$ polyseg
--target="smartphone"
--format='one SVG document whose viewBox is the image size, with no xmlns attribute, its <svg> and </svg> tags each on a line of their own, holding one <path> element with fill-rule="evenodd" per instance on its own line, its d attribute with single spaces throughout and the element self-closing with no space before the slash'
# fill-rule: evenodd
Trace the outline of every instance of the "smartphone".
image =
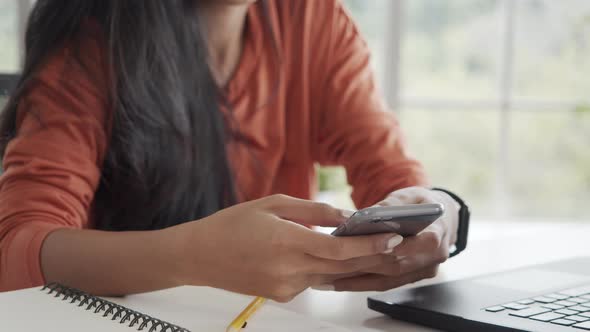
<svg viewBox="0 0 590 332">
<path fill-rule="evenodd" d="M 347 236 L 368 235 L 382 233 L 395 233 L 405 237 L 416 235 L 439 218 L 444 212 L 444 206 L 441 204 L 413 204 L 411 205 L 379 207 L 372 207 L 363 209 L 356 212 L 345 222 L 338 227 L 332 234 L 335 236 Z"/>
</svg>

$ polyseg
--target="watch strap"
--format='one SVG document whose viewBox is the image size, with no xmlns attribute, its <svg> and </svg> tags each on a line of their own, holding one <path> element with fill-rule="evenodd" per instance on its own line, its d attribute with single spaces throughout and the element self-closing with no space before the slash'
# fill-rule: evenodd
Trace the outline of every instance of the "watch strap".
<svg viewBox="0 0 590 332">
<path fill-rule="evenodd" d="M 468 206 L 459 196 L 448 190 L 441 188 L 432 188 L 432 190 L 440 191 L 445 193 L 455 200 L 460 205 L 459 214 L 458 229 L 457 240 L 455 244 L 455 250 L 450 253 L 450 257 L 454 257 L 464 250 L 465 250 L 467 246 L 469 226 L 470 216 L 470 211 Z"/>
</svg>

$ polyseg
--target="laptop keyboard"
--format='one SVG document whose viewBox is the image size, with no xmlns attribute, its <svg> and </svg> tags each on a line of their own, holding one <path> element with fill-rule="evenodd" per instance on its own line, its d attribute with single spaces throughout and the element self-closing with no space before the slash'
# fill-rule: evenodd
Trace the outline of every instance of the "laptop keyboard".
<svg viewBox="0 0 590 332">
<path fill-rule="evenodd" d="M 538 321 L 590 331 L 590 285 L 578 287 L 527 299 L 523 299 L 486 308 L 484 310 L 493 313 L 507 313 L 511 316 Z"/>
</svg>

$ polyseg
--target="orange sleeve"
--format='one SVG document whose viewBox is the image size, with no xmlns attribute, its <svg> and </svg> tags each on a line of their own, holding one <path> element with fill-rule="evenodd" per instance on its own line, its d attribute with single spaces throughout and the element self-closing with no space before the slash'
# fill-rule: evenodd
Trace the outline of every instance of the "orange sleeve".
<svg viewBox="0 0 590 332">
<path fill-rule="evenodd" d="M 369 206 L 379 201 L 394 190 L 410 186 L 428 184 L 421 164 L 408 156 L 399 124 L 393 112 L 389 111 L 376 86 L 376 81 L 370 66 L 370 54 L 367 46 L 354 23 L 339 1 L 330 1 L 333 5 L 327 16 L 330 23 L 325 25 L 318 33 L 323 38 L 314 44 L 326 46 L 315 46 L 317 67 L 314 71 L 318 73 L 312 81 L 321 84 L 314 89 L 318 93 L 319 107 L 315 111 L 315 136 L 313 149 L 317 162 L 326 165 L 345 165 L 348 181 L 353 187 L 352 197 L 358 208 Z"/>
<path fill-rule="evenodd" d="M 105 90 L 97 83 L 101 76 L 99 72 L 100 64 L 86 59 L 83 64 L 75 62 L 68 49 L 63 49 L 44 64 L 35 76 L 26 95 L 19 102 L 16 138 L 8 144 L 3 160 L 4 172 L 0 178 L 0 291 L 4 291 L 36 286 L 44 283 L 40 262 L 40 252 L 44 240 L 50 232 L 59 228 L 84 228 L 89 226 L 89 209 L 99 182 L 101 164 L 106 149 L 105 120 L 106 100 L 103 96 Z M 86 48 L 90 55 L 100 50 Z"/>
</svg>

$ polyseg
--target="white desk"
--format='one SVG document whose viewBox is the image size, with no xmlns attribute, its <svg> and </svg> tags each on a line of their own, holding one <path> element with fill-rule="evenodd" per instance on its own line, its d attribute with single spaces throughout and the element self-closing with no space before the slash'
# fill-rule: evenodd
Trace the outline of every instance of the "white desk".
<svg viewBox="0 0 590 332">
<path fill-rule="evenodd" d="M 570 257 L 590 255 L 590 223 L 496 223 L 474 222 L 472 226 L 469 246 L 467 251 L 443 264 L 438 277 L 420 284 L 452 280 Z M 308 290 L 288 304 L 269 303 L 268 306 L 275 306 L 304 315 L 300 317 L 276 309 L 273 317 L 268 310 L 266 318 L 259 314 L 262 323 L 265 318 L 267 324 L 277 324 L 282 327 L 286 319 L 291 319 L 287 330 L 298 332 L 305 329 L 299 324 L 318 325 L 313 319 L 330 322 L 352 331 L 367 332 L 402 332 L 433 331 L 433 330 L 393 320 L 367 308 L 365 299 L 373 293 L 343 293 Z M 248 303 L 252 298 L 203 287 L 181 287 L 159 292 L 142 294 L 111 300 L 134 309 L 157 316 L 163 314 L 162 318 L 183 326 L 214 324 L 216 331 L 221 326 L 225 327 L 226 321 Z M 5 322 L 3 317 L 2 329 L 18 331 L 22 323 L 19 313 L 24 317 L 36 317 L 30 311 L 39 314 L 44 313 L 48 307 L 43 307 L 38 302 L 36 296 L 45 296 L 35 290 L 32 298 L 23 297 L 19 303 L 15 302 L 19 294 L 30 295 L 17 292 L 5 295 L 6 302 L 2 302 L 2 294 L 0 294 L 0 308 L 4 305 L 2 312 L 10 312 L 16 303 L 25 304 L 24 309 L 17 312 L 11 321 Z M 69 305 L 67 310 L 54 312 L 58 314 L 68 313 L 68 319 L 59 322 L 60 326 L 76 317 L 85 324 L 84 314 L 70 312 Z M 30 309 L 30 305 L 24 302 L 33 300 L 39 305 L 37 309 Z M 192 327 L 194 331 L 209 331 L 213 329 L 196 329 Z M 263 331 L 275 331 L 274 326 L 271 330 L 266 326 Z"/>
<path fill-rule="evenodd" d="M 442 265 L 438 278 L 417 284 L 419 285 L 452 280 L 534 264 L 570 257 L 590 255 L 590 223 L 530 223 L 526 222 L 510 223 L 490 223 L 474 221 L 471 226 L 468 250 Z M 366 297 L 374 293 L 343 293 L 308 290 L 288 304 L 272 304 L 309 316 L 345 327 L 355 331 L 367 332 L 384 331 L 406 331 L 413 332 L 434 330 L 394 320 L 368 309 L 366 305 Z"/>
</svg>

